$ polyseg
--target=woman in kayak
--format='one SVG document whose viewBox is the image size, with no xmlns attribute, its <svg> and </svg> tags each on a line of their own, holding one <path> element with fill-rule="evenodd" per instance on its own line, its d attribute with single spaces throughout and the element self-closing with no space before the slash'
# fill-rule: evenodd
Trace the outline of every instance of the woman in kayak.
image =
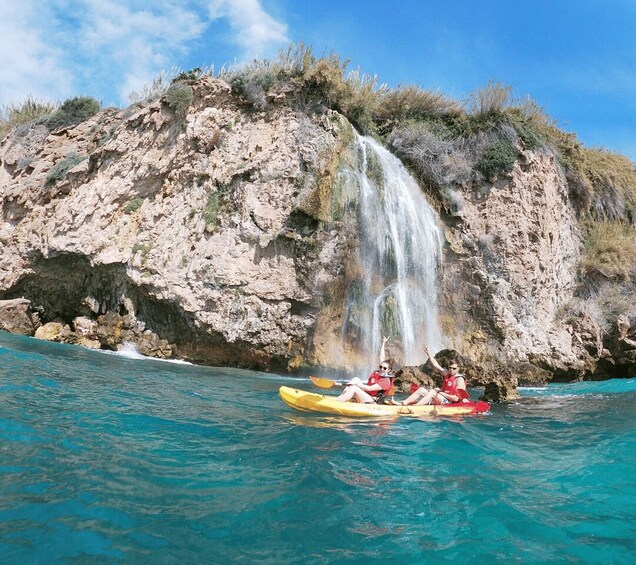
<svg viewBox="0 0 636 565">
<path fill-rule="evenodd" d="M 337 400 L 345 402 L 352 401 L 362 403 L 375 403 L 381 397 L 389 393 L 393 385 L 393 364 L 391 360 L 385 358 L 385 345 L 389 338 L 384 337 L 381 348 L 379 370 L 374 371 L 370 376 L 366 384 L 356 377 L 347 383 L 344 390 Z"/>
<path fill-rule="evenodd" d="M 464 376 L 458 373 L 459 367 L 457 360 L 451 360 L 448 369 L 444 369 L 430 353 L 429 348 L 425 345 L 424 350 L 428 356 L 433 367 L 444 375 L 441 389 L 436 388 L 428 389 L 424 387 L 419 388 L 405 400 L 398 404 L 405 405 L 413 404 L 418 405 L 455 403 L 470 398 L 466 388 L 466 382 Z"/>
</svg>

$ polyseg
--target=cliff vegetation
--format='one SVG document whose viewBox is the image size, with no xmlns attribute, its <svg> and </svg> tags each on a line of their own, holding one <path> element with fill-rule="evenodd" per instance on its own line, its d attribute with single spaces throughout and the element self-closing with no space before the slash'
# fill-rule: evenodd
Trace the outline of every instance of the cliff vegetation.
<svg viewBox="0 0 636 565">
<path fill-rule="evenodd" d="M 509 360 L 530 363 L 560 379 L 635 375 L 636 335 L 636 170 L 628 158 L 601 148 L 584 147 L 575 134 L 563 130 L 533 99 L 514 97 L 510 86 L 490 82 L 463 102 L 413 84 L 389 88 L 376 77 L 348 70 L 348 62 L 334 54 L 318 57 L 305 45 L 296 45 L 271 60 L 257 61 L 241 68 L 201 69 L 160 75 L 133 98 L 135 102 L 126 110 L 102 109 L 93 98 L 77 97 L 57 105 L 30 99 L 1 111 L 4 245 L 13 245 L 22 272 L 6 266 L 0 298 L 40 297 L 42 322 L 82 317 L 93 342 L 114 347 L 92 322 L 129 332 L 130 339 L 144 335 L 146 322 L 167 342 L 145 334 L 163 355 L 177 354 L 203 362 L 290 369 L 333 362 L 327 354 L 340 321 L 333 306 L 347 281 L 347 255 L 356 230 L 342 219 L 343 204 L 336 198 L 337 172 L 346 156 L 351 127 L 382 140 L 411 170 L 440 213 L 447 239 L 447 260 L 441 275 L 442 323 L 455 348 L 482 362 Z M 60 283 L 79 306 L 66 309 L 46 291 L 46 283 L 63 269 L 82 273 L 87 284 L 73 295 L 75 279 L 69 275 Z M 97 221 L 106 234 L 95 246 L 86 244 Z M 27 217 L 42 239 L 28 244 Z M 103 319 L 112 310 L 120 311 L 123 319 Z M 270 269 L 277 269 L 284 281 L 274 281 Z M 111 279 L 117 281 L 107 293 L 102 288 Z M 158 245 L 170 246 L 169 257 Z M 219 267 L 233 262 L 235 269 Z"/>
</svg>

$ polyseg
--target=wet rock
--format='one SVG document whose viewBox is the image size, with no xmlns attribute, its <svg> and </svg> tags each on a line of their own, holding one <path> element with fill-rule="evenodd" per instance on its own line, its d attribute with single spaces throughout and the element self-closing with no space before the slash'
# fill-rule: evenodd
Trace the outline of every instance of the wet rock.
<svg viewBox="0 0 636 565">
<path fill-rule="evenodd" d="M 73 327 L 75 332 L 80 336 L 93 340 L 98 341 L 97 338 L 98 323 L 90 318 L 82 316 L 73 319 Z"/>
<path fill-rule="evenodd" d="M 101 349 L 101 344 L 99 340 L 95 339 L 91 339 L 84 336 L 78 335 L 75 343 L 83 347 L 90 349 Z"/>
<path fill-rule="evenodd" d="M 520 397 L 517 389 L 518 383 L 518 379 L 507 370 L 497 375 L 490 375 L 488 380 L 485 384 L 484 388 L 484 392 L 481 399 L 490 402 L 503 402 L 516 399 Z"/>
<path fill-rule="evenodd" d="M 168 358 L 172 356 L 173 352 L 171 345 L 165 339 L 161 339 L 158 335 L 149 330 L 145 330 L 135 342 L 137 349 L 142 355 L 159 358 Z"/>
<path fill-rule="evenodd" d="M 97 320 L 96 336 L 102 346 L 116 351 L 118 345 L 122 343 L 124 325 L 124 321 L 121 315 L 111 312 L 109 312 L 104 315 L 100 316 Z"/>
<path fill-rule="evenodd" d="M 412 385 L 422 386 L 429 388 L 439 385 L 432 376 L 423 370 L 424 366 L 405 366 L 398 371 L 394 382 L 397 392 L 410 392 Z"/>
<path fill-rule="evenodd" d="M 38 317 L 30 310 L 31 303 L 28 299 L 22 298 L 8 300 L 0 300 L 0 329 L 16 334 L 33 336 L 40 324 Z"/>
<path fill-rule="evenodd" d="M 519 363 L 511 366 L 510 368 L 511 372 L 516 376 L 519 386 L 543 386 L 549 383 L 552 379 L 552 372 L 548 371 L 530 363 Z"/>
<path fill-rule="evenodd" d="M 77 343 L 77 336 L 68 325 L 61 322 L 53 322 L 49 322 L 39 327 L 35 333 L 35 337 L 39 339 L 64 343 Z"/>
</svg>

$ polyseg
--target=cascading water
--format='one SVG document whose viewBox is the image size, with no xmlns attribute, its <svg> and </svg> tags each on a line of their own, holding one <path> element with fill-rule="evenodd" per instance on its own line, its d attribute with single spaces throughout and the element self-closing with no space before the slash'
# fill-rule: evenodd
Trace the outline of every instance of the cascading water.
<svg viewBox="0 0 636 565">
<path fill-rule="evenodd" d="M 356 166 L 343 171 L 348 199 L 356 204 L 359 224 L 358 267 L 354 280 L 349 282 L 342 331 L 342 339 L 356 342 L 355 349 L 363 355 L 362 362 L 366 368 L 376 364 L 383 334 L 401 347 L 403 365 L 420 364 L 423 360 L 422 347 L 427 343 L 434 352 L 442 346 L 442 339 L 437 319 L 436 273 L 442 250 L 442 236 L 435 214 L 416 182 L 398 158 L 371 138 L 356 136 Z"/>
</svg>

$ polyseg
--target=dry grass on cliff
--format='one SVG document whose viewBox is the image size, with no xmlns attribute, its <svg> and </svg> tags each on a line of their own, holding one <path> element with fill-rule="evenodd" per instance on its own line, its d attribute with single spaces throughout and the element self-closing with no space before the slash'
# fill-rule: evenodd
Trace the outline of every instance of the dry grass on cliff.
<svg viewBox="0 0 636 565">
<path fill-rule="evenodd" d="M 436 186 L 442 192 L 495 178 L 509 173 L 520 149 L 553 151 L 564 169 L 573 201 L 578 202 L 580 211 L 600 221 L 630 221 L 636 225 L 636 174 L 633 164 L 623 156 L 600 149 L 585 148 L 574 134 L 563 131 L 533 99 L 516 97 L 510 87 L 494 81 L 474 91 L 466 101 L 456 101 L 437 91 L 426 90 L 416 85 L 389 88 L 374 76 L 348 70 L 349 61 L 333 53 L 320 56 L 313 55 L 311 48 L 300 43 L 291 46 L 270 60 L 258 60 L 241 67 L 222 67 L 215 75 L 231 84 L 234 93 L 256 111 L 266 111 L 280 104 L 290 105 L 310 115 L 330 108 L 342 113 L 363 133 L 383 137 L 426 183 Z M 133 93 L 132 98 L 150 100 L 162 96 L 172 83 L 182 78 L 195 78 L 203 74 L 214 76 L 216 71 L 212 68 L 184 73 L 175 68 L 160 75 L 140 93 Z"/>
<path fill-rule="evenodd" d="M 448 116 L 460 116 L 465 112 L 462 104 L 437 91 L 428 91 L 414 85 L 408 86 L 399 86 L 395 89 L 385 91 L 379 94 L 377 102 L 372 109 L 372 117 L 381 132 L 389 132 L 395 127 L 408 122 L 436 121 Z"/>
<path fill-rule="evenodd" d="M 277 57 L 271 60 L 257 60 L 245 66 L 223 70 L 218 76 L 230 84 L 234 93 L 238 95 L 258 111 L 265 111 L 274 103 L 285 101 L 308 113 L 319 112 L 327 108 L 335 109 L 344 115 L 361 130 L 368 133 L 375 129 L 372 117 L 381 97 L 387 90 L 386 85 L 378 82 L 378 77 L 364 74 L 357 70 L 347 71 L 349 60 L 344 60 L 334 53 L 320 57 L 314 56 L 310 48 L 302 44 L 298 44 L 280 52 Z"/>
<path fill-rule="evenodd" d="M 582 278 L 594 280 L 600 278 L 608 280 L 636 282 L 636 228 L 626 223 L 620 222 L 595 222 L 589 224 L 585 240 L 585 251 L 579 267 Z"/>
<path fill-rule="evenodd" d="M 583 145 L 575 134 L 561 130 L 553 123 L 537 123 L 537 128 L 550 142 L 565 172 L 571 196 L 578 204 L 580 212 L 598 221 L 626 221 L 636 225 L 636 167 L 626 156 L 601 148 L 588 148 Z"/>
<path fill-rule="evenodd" d="M 590 210 L 595 218 L 602 220 L 624 220 L 631 216 L 632 223 L 636 223 L 636 172 L 630 160 L 623 156 L 603 149 L 583 148 L 581 152 L 582 158 L 577 164 L 577 169 L 579 173 L 592 188 L 590 203 Z"/>
<path fill-rule="evenodd" d="M 41 101 L 29 96 L 21 104 L 10 104 L 4 107 L 0 112 L 0 138 L 5 136 L 13 127 L 29 123 L 54 113 L 58 109 L 59 105 L 55 103 L 45 101 Z"/>
</svg>

